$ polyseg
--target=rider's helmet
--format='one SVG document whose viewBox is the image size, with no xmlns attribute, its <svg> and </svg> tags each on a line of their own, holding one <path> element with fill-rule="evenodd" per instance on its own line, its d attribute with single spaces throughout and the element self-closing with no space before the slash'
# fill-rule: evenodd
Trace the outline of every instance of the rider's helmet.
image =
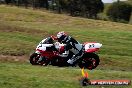
<svg viewBox="0 0 132 88">
<path fill-rule="evenodd" d="M 59 42 L 62 42 L 67 36 L 67 34 L 63 31 L 57 33 L 57 38 Z"/>
</svg>

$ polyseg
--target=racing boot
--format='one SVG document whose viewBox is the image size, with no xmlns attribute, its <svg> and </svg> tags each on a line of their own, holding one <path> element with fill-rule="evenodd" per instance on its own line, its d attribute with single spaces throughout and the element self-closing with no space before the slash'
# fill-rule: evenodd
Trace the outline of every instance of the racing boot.
<svg viewBox="0 0 132 88">
<path fill-rule="evenodd" d="M 76 61 L 74 57 L 76 56 L 74 54 L 73 57 L 66 62 L 69 63 L 71 65 Z"/>
<path fill-rule="evenodd" d="M 79 59 L 83 56 L 83 53 L 81 52 L 75 55 L 73 55 L 73 57 L 67 61 L 67 63 L 72 64 L 73 64 Z"/>
</svg>

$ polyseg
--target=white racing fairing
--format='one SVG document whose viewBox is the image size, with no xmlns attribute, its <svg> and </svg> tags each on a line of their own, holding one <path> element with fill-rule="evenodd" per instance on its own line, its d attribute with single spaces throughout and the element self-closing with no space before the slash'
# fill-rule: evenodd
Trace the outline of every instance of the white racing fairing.
<svg viewBox="0 0 132 88">
<path fill-rule="evenodd" d="M 102 45 L 101 43 L 94 43 L 86 42 L 85 44 L 84 42 L 84 47 L 86 52 L 94 52 L 99 50 Z"/>
<path fill-rule="evenodd" d="M 91 42 L 88 42 L 84 43 L 84 46 L 85 52 L 94 52 L 99 50 L 100 48 L 101 46 L 102 48 L 102 44 L 100 43 Z M 65 44 L 61 44 L 58 42 L 57 42 L 53 44 L 44 44 L 40 42 L 36 49 L 37 50 L 38 49 L 44 51 L 46 50 L 46 47 L 50 47 L 55 46 L 56 49 L 58 50 L 62 48 L 64 49 Z"/>
</svg>

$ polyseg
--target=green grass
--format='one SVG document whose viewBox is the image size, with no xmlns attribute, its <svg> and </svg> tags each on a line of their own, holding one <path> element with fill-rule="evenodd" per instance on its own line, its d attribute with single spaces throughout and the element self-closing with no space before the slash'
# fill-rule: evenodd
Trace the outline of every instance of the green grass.
<svg viewBox="0 0 132 88">
<path fill-rule="evenodd" d="M 17 56 L 27 56 L 33 51 L 38 43 L 44 38 L 50 35 L 55 35 L 59 31 L 64 31 L 72 36 L 82 43 L 87 41 L 88 42 L 99 42 L 103 44 L 99 54 L 101 61 L 100 65 L 94 71 L 90 71 L 90 78 L 93 79 L 132 79 L 132 72 L 131 74 L 132 68 L 132 47 L 131 49 L 132 43 L 132 25 L 120 23 L 105 21 L 88 19 L 72 17 L 61 14 L 57 14 L 43 10 L 44 11 L 20 8 L 2 5 L 0 5 L 0 55 Z M 80 70 L 77 68 L 66 68 L 48 67 L 32 66 L 28 63 L 24 61 L 24 63 L 16 63 L 8 61 L 0 60 L 0 82 L 1 88 L 7 88 L 11 87 L 16 88 L 21 86 L 23 88 L 37 88 L 35 87 L 42 88 L 56 88 L 76 88 L 74 87 L 80 88 L 78 81 L 78 77 L 80 77 Z M 27 61 L 28 57 L 26 57 Z"/>
<path fill-rule="evenodd" d="M 77 68 L 63 68 L 53 67 L 49 67 L 33 66 L 28 63 L 18 63 L 0 62 L 0 70 L 1 68 L 0 75 L 0 83 L 1 87 L 0 88 L 35 88 L 59 88 L 57 87 L 64 88 L 81 88 L 81 86 L 79 84 L 79 80 L 81 77 L 81 70 Z M 126 72 L 124 71 L 120 71 L 102 70 L 95 70 L 93 71 L 86 71 L 89 73 L 89 77 L 91 80 L 98 79 L 127 79 L 131 80 L 132 78 L 132 72 L 130 71 Z M 131 88 L 132 86 L 107 86 L 107 88 Z M 90 88 L 99 88 L 102 86 L 90 86 Z M 89 88 L 88 86 L 87 88 Z"/>
</svg>

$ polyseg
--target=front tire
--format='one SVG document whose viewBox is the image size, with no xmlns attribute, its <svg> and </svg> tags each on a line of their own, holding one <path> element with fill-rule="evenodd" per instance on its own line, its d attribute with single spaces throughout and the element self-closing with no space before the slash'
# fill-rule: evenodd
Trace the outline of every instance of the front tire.
<svg viewBox="0 0 132 88">
<path fill-rule="evenodd" d="M 99 56 L 94 53 L 85 53 L 81 60 L 79 64 L 78 64 L 80 68 L 84 68 L 82 67 L 89 69 L 90 70 L 94 69 L 98 66 L 100 61 Z"/>
<path fill-rule="evenodd" d="M 45 57 L 41 57 L 39 54 L 35 53 L 34 53 L 30 56 L 30 60 L 29 58 L 31 64 L 33 65 L 37 65 L 46 66 L 48 65 L 50 61 L 46 58 Z M 40 61 L 38 61 L 40 57 L 41 58 L 43 59 Z"/>
<path fill-rule="evenodd" d="M 37 53 L 33 53 L 30 57 L 30 59 L 29 60 L 32 65 L 38 65 L 38 63 L 37 63 L 39 59 L 40 55 L 39 57 Z"/>
</svg>

